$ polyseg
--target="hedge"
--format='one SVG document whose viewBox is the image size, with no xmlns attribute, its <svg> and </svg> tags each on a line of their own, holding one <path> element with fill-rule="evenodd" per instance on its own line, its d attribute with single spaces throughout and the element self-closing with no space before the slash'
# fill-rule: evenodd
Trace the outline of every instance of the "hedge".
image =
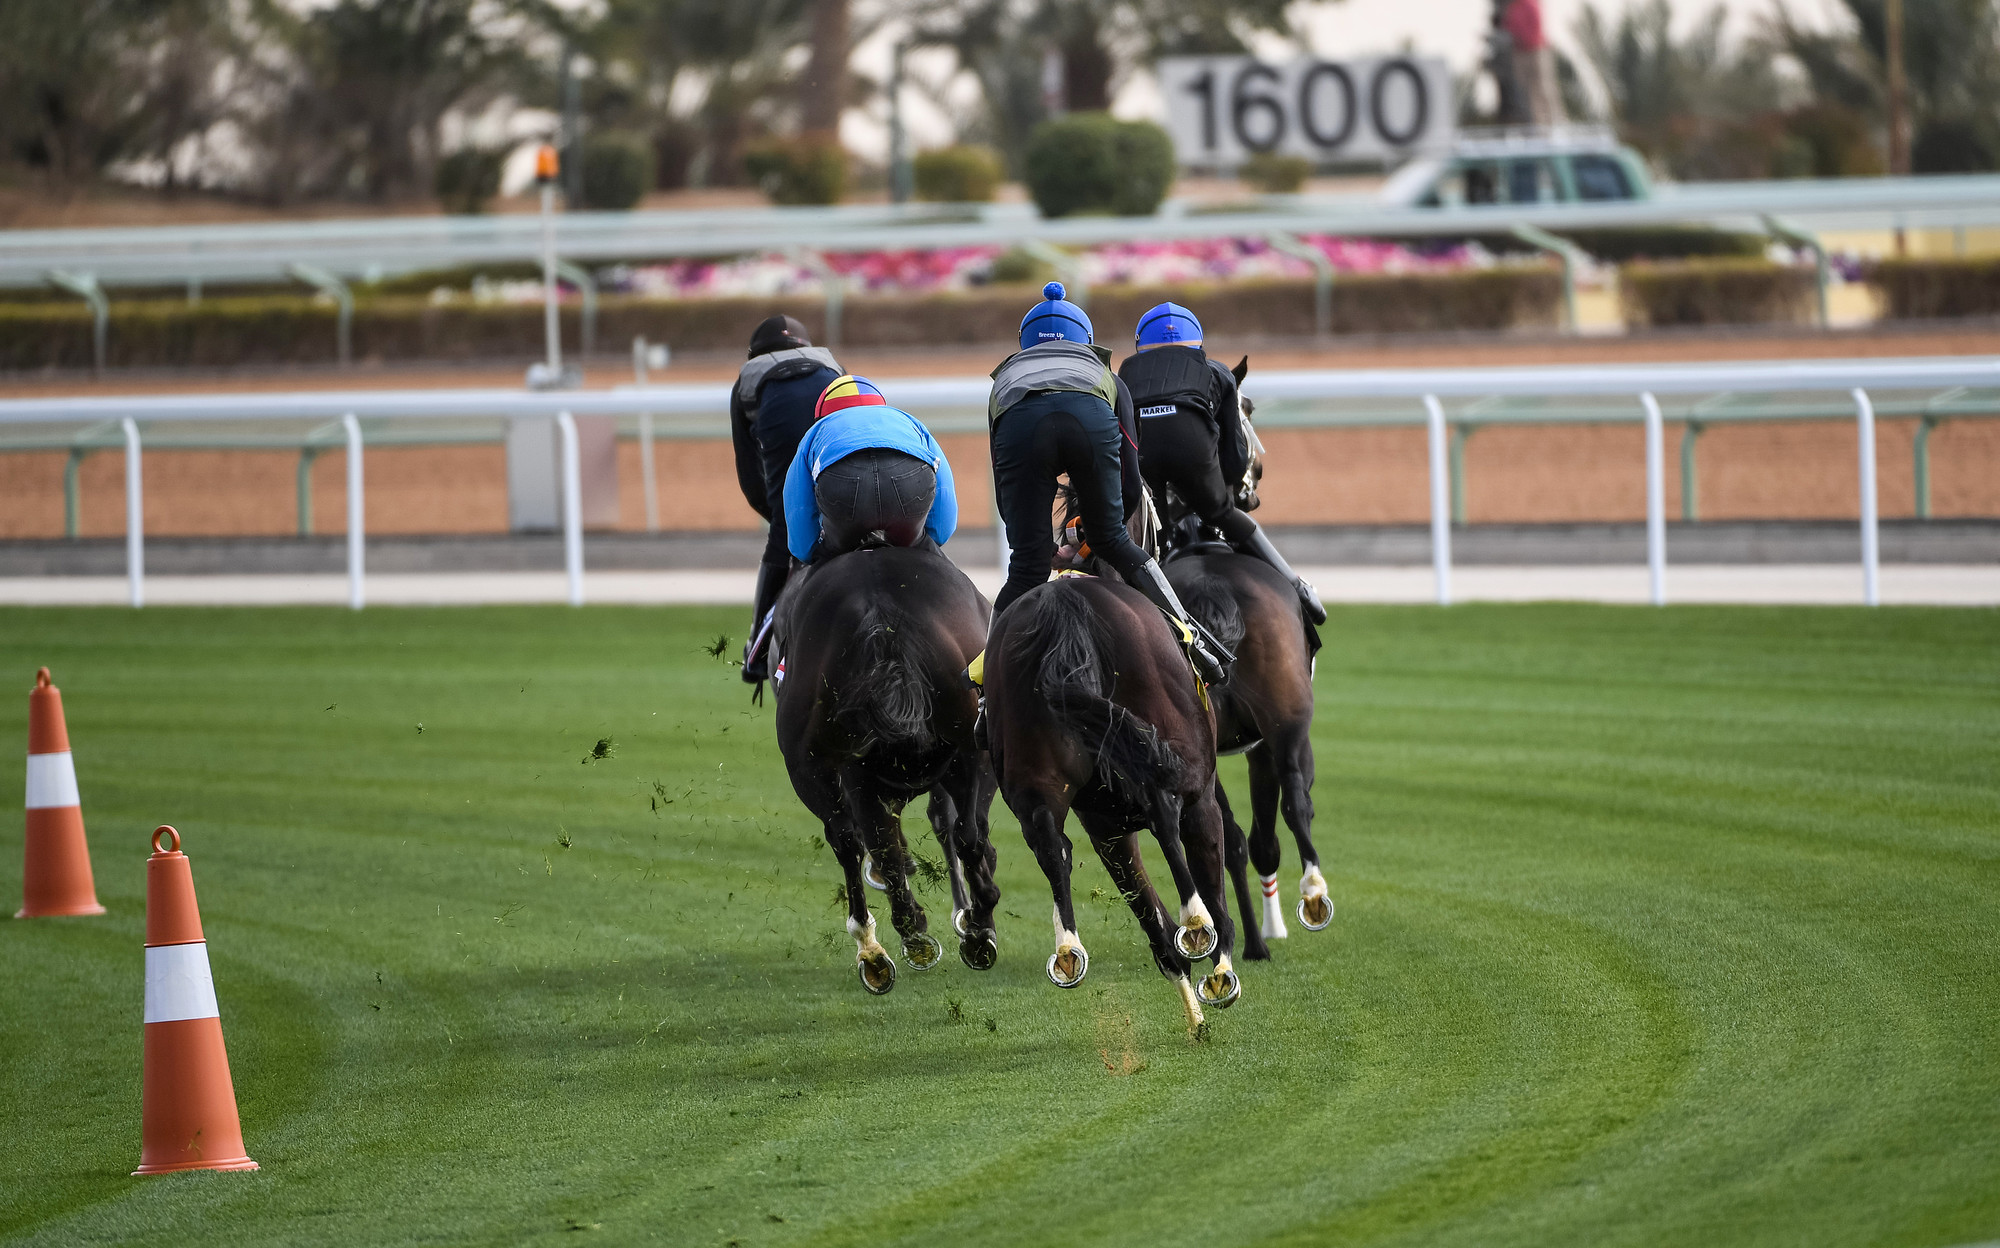
<svg viewBox="0 0 2000 1248">
<path fill-rule="evenodd" d="M 1868 279 L 1882 295 L 1885 317 L 1895 320 L 2000 316 L 2000 257 L 1976 259 L 1886 259 L 1875 264 Z"/>
<path fill-rule="evenodd" d="M 1816 317 L 1816 278 L 1811 268 L 1781 265 L 1761 259 L 1715 258 L 1663 263 L 1632 263 L 1619 269 L 1620 304 L 1624 321 L 1629 328 L 1672 326 L 1765 323 L 1811 323 Z"/>
<path fill-rule="evenodd" d="M 335 356 L 335 310 L 303 297 L 208 298 L 196 306 L 169 300 L 113 303 L 108 338 L 109 363 L 122 367 L 220 366 L 330 362 Z M 1341 279 L 1334 287 L 1334 329 L 1341 333 L 1423 332 L 1555 326 L 1562 290 L 1555 270 L 1535 265 L 1446 275 L 1371 276 Z M 359 299 L 353 326 L 354 356 L 360 360 L 465 360 L 537 357 L 542 348 L 542 310 L 538 304 L 478 305 L 402 296 Z M 844 342 L 857 346 L 1005 346 L 1013 340 L 1022 314 L 1037 298 L 1033 284 L 1007 284 L 966 292 L 909 297 L 854 296 L 844 304 Z M 1300 337 L 1313 330 L 1313 284 L 1306 280 L 1196 285 L 1097 288 L 1088 307 L 1104 343 L 1122 345 L 1142 311 L 1167 299 L 1195 306 L 1219 335 Z M 608 296 L 600 302 L 597 342 L 622 345 L 637 334 L 682 350 L 740 351 L 751 325 L 778 311 L 799 317 L 816 337 L 823 333 L 823 305 L 817 297 L 656 300 Z M 92 322 L 81 304 L 0 304 L 0 370 L 90 366 Z M 571 303 L 563 311 L 566 341 L 576 342 L 578 309 Z"/>
</svg>

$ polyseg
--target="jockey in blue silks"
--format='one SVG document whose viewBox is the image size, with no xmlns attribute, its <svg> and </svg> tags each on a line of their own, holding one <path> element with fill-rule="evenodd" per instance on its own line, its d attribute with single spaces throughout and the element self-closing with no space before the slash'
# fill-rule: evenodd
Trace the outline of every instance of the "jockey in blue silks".
<svg viewBox="0 0 2000 1248">
<path fill-rule="evenodd" d="M 802 563 L 811 563 L 858 548 L 877 533 L 893 546 L 915 546 L 927 539 L 940 547 L 955 531 L 958 511 L 951 467 L 938 442 L 914 416 L 891 406 L 872 382 L 851 375 L 839 377 L 826 388 L 816 406 L 815 421 L 802 440 L 785 478 L 783 497 L 789 552 Z"/>
</svg>

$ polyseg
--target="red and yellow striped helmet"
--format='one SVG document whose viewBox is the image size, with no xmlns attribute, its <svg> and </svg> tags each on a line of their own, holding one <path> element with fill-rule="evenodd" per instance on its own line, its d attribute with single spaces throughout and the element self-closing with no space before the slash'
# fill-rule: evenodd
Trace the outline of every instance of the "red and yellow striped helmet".
<svg viewBox="0 0 2000 1248">
<path fill-rule="evenodd" d="M 815 406 L 814 420 L 844 409 L 859 406 L 888 406 L 886 398 L 874 384 L 865 378 L 854 375 L 844 375 L 837 378 L 824 389 Z"/>
</svg>

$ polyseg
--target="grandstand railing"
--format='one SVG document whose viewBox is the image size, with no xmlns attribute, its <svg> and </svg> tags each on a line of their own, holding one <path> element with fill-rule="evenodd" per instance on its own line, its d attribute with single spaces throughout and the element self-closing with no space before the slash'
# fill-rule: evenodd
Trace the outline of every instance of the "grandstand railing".
<svg viewBox="0 0 2000 1248">
<path fill-rule="evenodd" d="M 1663 424 L 1682 422 L 1684 463 L 1700 428 L 1716 423 L 1853 418 L 1857 436 L 1858 553 L 1862 602 L 1879 603 L 1875 422 L 1878 416 L 1915 418 L 1919 512 L 1924 512 L 1928 432 L 1942 421 L 2000 416 L 2000 357 L 1952 357 L 1874 360 L 1432 369 L 1320 370 L 1253 374 L 1244 385 L 1263 429 L 1422 425 L 1427 429 L 1433 563 L 1438 603 L 1450 603 L 1455 444 L 1481 424 L 1643 424 L 1651 601 L 1667 602 Z M 126 459 L 128 574 L 132 606 L 144 603 L 143 447 L 346 448 L 349 601 L 356 609 L 365 604 L 364 447 L 500 441 L 510 418 L 554 418 L 559 432 L 565 560 L 570 603 L 584 602 L 584 558 L 575 416 L 629 417 L 650 456 L 653 438 L 727 438 L 728 383 L 633 386 L 592 391 L 437 390 L 79 397 L 0 400 L 0 449 L 69 449 L 72 472 L 80 449 L 122 445 Z M 989 381 L 984 378 L 883 379 L 883 388 L 938 432 L 984 432 Z"/>
</svg>

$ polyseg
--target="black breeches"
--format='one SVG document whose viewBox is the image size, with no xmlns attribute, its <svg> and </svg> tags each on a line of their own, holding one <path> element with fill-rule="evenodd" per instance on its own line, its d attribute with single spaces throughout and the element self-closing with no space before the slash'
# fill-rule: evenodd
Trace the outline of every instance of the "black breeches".
<svg viewBox="0 0 2000 1248">
<path fill-rule="evenodd" d="M 1232 545 L 1247 542 L 1257 531 L 1256 521 L 1235 506 L 1233 486 L 1222 477 L 1215 433 L 1203 418 L 1187 411 L 1167 416 L 1145 417 L 1139 421 L 1140 460 L 1142 473 L 1157 501 L 1163 501 L 1169 488 L 1207 524 L 1217 528 Z"/>
<path fill-rule="evenodd" d="M 856 549 L 874 532 L 881 531 L 892 545 L 908 547 L 920 542 L 937 495 L 937 473 L 929 463 L 903 452 L 884 448 L 871 448 L 855 452 L 825 467 L 814 481 L 814 494 L 821 516 L 821 536 L 815 559 Z"/>
<path fill-rule="evenodd" d="M 1010 552 L 1007 581 L 994 602 L 994 619 L 1024 592 L 1048 580 L 1055 551 L 1053 508 L 1058 477 L 1066 473 L 1080 501 L 1084 533 L 1094 552 L 1131 580 L 1148 559 L 1127 532 L 1121 475 L 1120 428 L 1109 404 L 1095 395 L 1060 390 L 1032 395 L 1005 411 L 992 431 L 992 452 L 998 505 Z"/>
</svg>

